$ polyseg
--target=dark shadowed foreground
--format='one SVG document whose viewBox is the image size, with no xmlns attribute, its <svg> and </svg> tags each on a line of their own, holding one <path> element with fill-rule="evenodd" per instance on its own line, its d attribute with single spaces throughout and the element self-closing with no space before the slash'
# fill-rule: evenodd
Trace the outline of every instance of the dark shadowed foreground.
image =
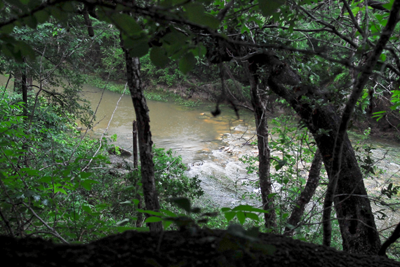
<svg viewBox="0 0 400 267">
<path fill-rule="evenodd" d="M 400 266 L 400 263 L 383 257 L 354 255 L 317 245 L 303 242 L 271 234 L 259 234 L 257 239 L 248 236 L 242 232 L 237 232 L 217 230 L 200 230 L 195 233 L 169 231 L 162 234 L 129 231 L 104 238 L 86 245 L 63 245 L 57 244 L 37 238 L 14 239 L 10 237 L 0 236 L 0 257 L 2 262 L 6 262 L 10 266 L 127 266 L 268 266 L 284 266 L 309 267 L 316 266 L 320 267 L 337 266 Z"/>
</svg>

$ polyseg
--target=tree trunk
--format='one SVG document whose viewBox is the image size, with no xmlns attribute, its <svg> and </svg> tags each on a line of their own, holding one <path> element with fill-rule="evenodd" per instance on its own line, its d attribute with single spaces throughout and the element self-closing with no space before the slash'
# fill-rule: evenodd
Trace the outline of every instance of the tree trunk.
<svg viewBox="0 0 400 267">
<path fill-rule="evenodd" d="M 147 210 L 158 211 L 160 208 L 157 194 L 155 186 L 154 166 L 153 159 L 152 146 L 153 144 L 151 136 L 149 111 L 143 91 L 140 74 L 140 63 L 139 58 L 134 58 L 130 56 L 129 51 L 123 48 L 125 55 L 127 75 L 127 81 L 136 115 L 137 127 L 138 132 L 142 182 L 145 204 Z M 162 231 L 162 222 L 148 223 L 151 232 Z"/>
<path fill-rule="evenodd" d="M 272 229 L 276 228 L 276 215 L 274 205 L 274 199 L 272 189 L 272 182 L 270 176 L 270 150 L 268 144 L 268 126 L 266 110 L 267 99 L 259 94 L 258 87 L 258 77 L 253 72 L 249 71 L 248 74 L 251 87 L 251 100 L 254 111 L 258 141 L 259 159 L 259 173 L 258 173 L 261 191 L 263 209 L 269 212 L 264 214 L 266 229 Z M 265 92 L 263 92 L 265 96 Z"/>
<path fill-rule="evenodd" d="M 304 189 L 301 193 L 297 201 L 296 202 L 291 215 L 287 223 L 293 227 L 286 226 L 284 235 L 288 236 L 292 236 L 294 232 L 295 227 L 298 225 L 303 214 L 306 206 L 309 202 L 314 194 L 317 187 L 318 187 L 320 178 L 320 172 L 322 165 L 322 158 L 321 154 L 319 150 L 317 150 L 313 159 L 308 178 L 306 185 Z"/>
<path fill-rule="evenodd" d="M 363 177 L 360 169 L 352 146 L 347 134 L 345 133 L 341 157 L 342 161 L 340 176 L 338 180 L 334 201 L 336 213 L 338 219 L 343 242 L 343 250 L 351 253 L 362 254 L 377 254 L 380 247 L 380 242 L 379 235 L 376 229 L 374 218 L 363 180 Z M 318 89 L 304 86 L 295 88 L 289 90 L 278 83 L 280 76 L 287 77 L 293 75 L 289 73 L 285 76 L 285 72 L 291 72 L 288 66 L 281 65 L 279 73 L 270 76 L 268 80 L 268 87 L 286 100 L 303 120 L 314 137 L 320 150 L 329 179 L 332 179 L 332 156 L 338 131 L 340 120 L 339 116 L 329 104 L 320 105 L 314 99 L 322 95 Z"/>
</svg>

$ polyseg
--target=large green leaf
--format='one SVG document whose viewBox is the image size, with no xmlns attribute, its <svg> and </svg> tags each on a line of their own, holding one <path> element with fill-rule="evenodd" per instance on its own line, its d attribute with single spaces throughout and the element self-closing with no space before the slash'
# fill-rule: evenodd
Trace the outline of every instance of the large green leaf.
<svg viewBox="0 0 400 267">
<path fill-rule="evenodd" d="M 202 44 L 200 43 L 197 47 L 191 50 L 193 54 L 197 57 L 202 57 L 206 55 L 207 51 L 206 47 Z"/>
<path fill-rule="evenodd" d="M 213 29 L 217 29 L 219 25 L 219 21 L 217 19 L 210 15 L 205 13 L 203 5 L 202 5 L 198 3 L 191 3 L 186 5 L 185 4 L 186 14 L 187 16 L 190 21 L 201 25 L 207 26 Z"/>
<path fill-rule="evenodd" d="M 65 12 L 61 9 L 57 7 L 52 7 L 50 10 L 51 15 L 56 19 L 61 22 L 65 22 L 68 18 L 68 13 Z"/>
<path fill-rule="evenodd" d="M 135 21 L 135 19 L 130 16 L 126 14 L 113 14 L 112 19 L 113 22 L 116 26 L 118 28 L 125 34 L 130 36 L 139 34 L 142 30 L 142 29 L 139 24 Z"/>
<path fill-rule="evenodd" d="M 123 43 L 125 48 L 129 50 L 130 55 L 133 57 L 141 57 L 147 54 L 149 50 L 148 39 L 146 36 L 141 36 L 143 37 L 136 38 L 122 34 Z"/>
<path fill-rule="evenodd" d="M 31 46 L 27 44 L 24 42 L 20 41 L 16 46 L 21 52 L 21 53 L 24 57 L 28 57 L 29 59 L 34 60 L 35 58 L 35 53 Z"/>
<path fill-rule="evenodd" d="M 283 0 L 259 0 L 259 7 L 261 11 L 261 12 L 264 16 L 268 16 L 273 15 L 278 8 L 282 5 L 283 5 L 285 1 Z"/>
<path fill-rule="evenodd" d="M 38 24 L 35 16 L 29 16 L 25 18 L 24 17 L 23 21 L 26 25 L 33 29 L 36 29 L 37 25 Z"/>
<path fill-rule="evenodd" d="M 8 34 L 12 33 L 15 25 L 11 23 L 11 24 L 6 25 L 0 28 L 0 33 Z"/>
<path fill-rule="evenodd" d="M 196 61 L 196 60 L 192 53 L 190 52 L 188 53 L 186 53 L 180 61 L 179 64 L 179 68 L 182 73 L 186 74 L 194 68 Z"/>
<path fill-rule="evenodd" d="M 164 49 L 160 47 L 153 47 L 151 50 L 150 54 L 150 58 L 152 62 L 155 66 L 160 67 L 162 68 L 166 66 L 166 65 L 169 61 L 169 58 L 168 58 Z"/>
<path fill-rule="evenodd" d="M 178 198 L 173 198 L 170 200 L 180 208 L 184 209 L 186 212 L 190 213 L 191 211 L 191 204 L 189 199 L 182 197 L 176 197 Z"/>
<path fill-rule="evenodd" d="M 40 11 L 39 11 L 35 13 L 34 14 L 35 17 L 38 23 L 43 23 L 47 21 L 50 15 L 49 14 L 47 11 L 42 10 Z"/>
<path fill-rule="evenodd" d="M 390 2 L 383 5 L 383 7 L 389 10 L 391 10 L 392 7 L 395 0 L 390 0 Z"/>
<path fill-rule="evenodd" d="M 148 217 L 145 221 L 144 223 L 152 223 L 162 221 L 162 218 L 153 216 L 152 217 Z"/>
<path fill-rule="evenodd" d="M 243 225 L 245 221 L 245 217 L 246 219 L 244 212 L 240 211 L 236 213 L 236 215 L 240 223 L 241 224 Z"/>
</svg>

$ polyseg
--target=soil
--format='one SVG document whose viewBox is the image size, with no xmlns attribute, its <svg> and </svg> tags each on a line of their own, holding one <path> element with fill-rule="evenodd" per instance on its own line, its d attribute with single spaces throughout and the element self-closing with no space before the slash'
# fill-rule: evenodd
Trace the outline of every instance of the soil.
<svg viewBox="0 0 400 267">
<path fill-rule="evenodd" d="M 112 235 L 85 245 L 61 245 L 38 238 L 27 238 L 17 239 L 0 235 L 0 253 L 2 262 L 8 262 L 8 266 L 72 266 L 76 267 L 85 266 L 185 266 L 266 266 L 325 267 L 336 266 L 395 266 L 399 267 L 400 263 L 384 257 L 367 255 L 353 255 L 333 249 L 277 235 L 259 233 L 255 238 L 248 236 L 240 227 L 236 229 L 220 230 L 168 231 L 161 234 L 157 233 L 128 231 L 117 235 Z"/>
</svg>

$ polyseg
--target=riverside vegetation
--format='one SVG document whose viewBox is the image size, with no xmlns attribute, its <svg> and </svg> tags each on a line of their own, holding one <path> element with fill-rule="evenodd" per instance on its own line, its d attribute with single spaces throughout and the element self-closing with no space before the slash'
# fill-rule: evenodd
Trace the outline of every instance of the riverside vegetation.
<svg viewBox="0 0 400 267">
<path fill-rule="evenodd" d="M 134 1 L 80 1 L 0 0 L 0 71 L 14 81 L 14 94 L 10 94 L 3 87 L 1 99 L 1 152 L 0 165 L 1 195 L 0 212 L 2 233 L 13 237 L 42 236 L 63 242 L 87 242 L 126 229 L 147 230 L 157 233 L 169 228 L 194 231 L 201 225 L 224 228 L 231 222 L 242 224 L 249 230 L 234 226 L 236 233 L 246 237 L 259 231 L 279 233 L 338 248 L 354 254 L 383 255 L 398 258 L 398 246 L 382 247 L 380 234 L 375 221 L 385 217 L 381 209 L 377 217 L 372 213 L 371 203 L 385 207 L 396 207 L 399 185 L 391 183 L 382 188 L 380 195 L 368 195 L 364 181 L 368 176 L 380 175 L 371 156 L 372 147 L 365 145 L 353 146 L 346 132 L 353 122 L 374 127 L 376 118 L 387 129 L 398 130 L 400 101 L 398 92 L 399 58 L 397 50 L 399 0 L 383 3 L 372 1 L 252 1 Z M 143 90 L 147 86 L 180 86 L 188 98 L 206 88 L 216 101 L 214 116 L 221 114 L 220 105 L 227 104 L 238 113 L 238 106 L 251 110 L 255 117 L 258 156 L 243 158 L 249 173 L 256 172 L 259 179 L 250 183 L 261 189 L 261 195 L 247 195 L 242 197 L 259 197 L 262 208 L 243 205 L 222 209 L 220 218 L 206 207 L 196 208 L 192 203 L 203 194 L 198 179 L 185 177 L 185 166 L 172 152 L 154 148 L 152 143 L 146 99 L 163 100 L 160 94 Z M 107 139 L 91 140 L 82 137 L 74 128 L 76 119 L 88 128 L 93 126 L 95 113 L 79 95 L 88 73 L 93 74 L 91 83 L 101 87 L 108 86 L 108 80 L 126 80 L 139 126 L 140 167 L 133 171 L 124 161 L 108 166 Z M 276 127 L 270 129 L 267 114 L 277 103 L 287 106 L 301 121 L 295 128 L 286 118 L 275 118 Z M 199 102 L 177 98 L 183 105 L 194 106 Z M 400 226 L 394 232 L 391 240 L 398 239 Z M 130 173 L 115 171 L 108 170 L 125 167 Z M 270 132 L 276 132 L 279 137 L 269 141 Z M 311 201 L 314 205 L 307 209 L 303 206 Z M 278 151 L 280 156 L 271 155 L 271 151 Z M 120 91 L 111 85 L 110 90 Z"/>
</svg>

